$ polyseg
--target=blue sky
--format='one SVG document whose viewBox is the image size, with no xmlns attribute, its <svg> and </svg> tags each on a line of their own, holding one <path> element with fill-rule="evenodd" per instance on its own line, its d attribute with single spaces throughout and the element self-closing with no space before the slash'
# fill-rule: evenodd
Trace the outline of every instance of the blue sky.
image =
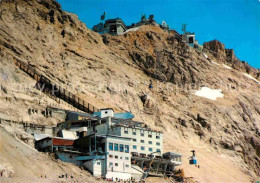
<svg viewBox="0 0 260 183">
<path fill-rule="evenodd" d="M 241 60 L 247 61 L 252 66 L 260 69 L 260 0 L 160 0 L 79 0 L 58 0 L 64 10 L 77 14 L 80 20 L 86 24 L 88 28 L 92 28 L 96 24 L 100 22 L 100 16 L 105 10 L 106 14 L 106 18 L 113 18 L 120 17 L 127 25 L 139 21 L 142 14 L 148 16 L 154 13 L 155 19 L 159 24 L 164 19 L 170 27 L 180 32 L 182 24 L 188 24 L 187 29 L 188 31 L 196 33 L 196 38 L 201 45 L 204 42 L 216 39 L 222 42 L 226 45 L 226 48 L 233 48 L 237 57 Z"/>
</svg>

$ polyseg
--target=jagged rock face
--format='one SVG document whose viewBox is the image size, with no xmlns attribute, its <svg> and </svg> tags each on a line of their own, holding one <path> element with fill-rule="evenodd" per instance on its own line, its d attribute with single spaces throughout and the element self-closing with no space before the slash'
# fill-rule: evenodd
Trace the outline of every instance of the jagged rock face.
<svg viewBox="0 0 260 183">
<path fill-rule="evenodd" d="M 106 45 L 110 46 L 114 46 L 116 52 L 118 46 L 122 49 L 127 50 L 125 53 L 128 58 L 132 60 L 143 70 L 150 76 L 161 81 L 166 82 L 171 82 L 175 84 L 185 84 L 198 83 L 205 78 L 201 77 L 200 67 L 207 67 L 207 63 L 203 59 L 198 63 L 193 61 L 198 57 L 198 53 L 185 44 L 180 42 L 176 38 L 175 40 L 174 34 L 170 34 L 165 32 L 157 27 L 152 27 L 153 31 L 149 32 L 144 30 L 150 27 L 143 26 L 138 32 L 128 33 L 123 36 L 114 37 L 107 35 L 103 35 L 103 40 Z"/>
<path fill-rule="evenodd" d="M 232 67 L 236 69 L 250 74 L 257 78 L 260 72 L 260 71 L 252 67 L 247 63 L 244 61 L 241 62 L 235 55 L 234 50 L 232 49 L 226 49 L 224 44 L 217 40 L 211 40 L 213 41 L 206 42 L 203 44 L 204 50 L 210 51 L 217 59 L 232 66 Z"/>
<path fill-rule="evenodd" d="M 219 54 L 225 55 L 225 45 L 219 41 L 217 40 L 213 40 L 209 42 L 205 42 L 203 45 L 204 48 L 211 50 Z"/>
<path fill-rule="evenodd" d="M 1 59 L 6 57 L 5 62 L 0 64 L 4 70 L 0 69 L 1 74 L 10 67 L 11 76 L 19 80 L 18 75 L 24 83 L 26 75 L 18 71 L 16 67 L 11 64 L 13 59 L 19 59 L 39 69 L 45 76 L 61 85 L 77 87 L 88 87 L 78 93 L 99 108 L 112 107 L 120 111 L 131 111 L 136 115 L 137 119 L 142 121 L 156 129 L 164 130 L 170 136 L 164 135 L 171 140 L 164 144 L 171 147 L 170 151 L 175 151 L 175 143 L 180 141 L 193 147 L 190 142 L 196 143 L 195 138 L 202 144 L 218 155 L 222 153 L 236 160 L 241 160 L 236 167 L 242 167 L 249 176 L 256 177 L 260 174 L 259 155 L 259 146 L 260 136 L 259 132 L 260 110 L 259 105 L 260 101 L 259 86 L 255 81 L 244 76 L 242 72 L 247 72 L 256 77 L 260 77 L 259 71 L 236 59 L 233 51 L 225 49 L 225 45 L 217 41 L 204 44 L 205 48 L 204 52 L 208 55 L 208 59 L 200 52 L 175 39 L 174 34 L 166 32 L 155 26 L 144 26 L 135 31 L 129 32 L 121 36 L 99 35 L 86 28 L 84 24 L 78 20 L 76 15 L 62 11 L 59 4 L 51 0 L 28 1 L 24 0 L 2 0 L 0 6 L 0 53 Z M 167 86 L 199 84 L 218 89 L 223 84 L 232 89 L 227 91 L 223 88 L 224 98 L 213 101 L 195 95 L 192 89 L 177 91 Z M 205 161 L 200 169 L 210 174 L 208 170 L 217 167 L 225 168 L 221 161 L 213 163 Z M 110 85 L 101 90 L 100 82 L 119 84 L 126 84 L 124 92 L 119 91 Z M 10 84 L 4 83 L 2 89 L 4 94 L 13 93 Z M 154 90 L 147 91 L 149 85 L 145 83 L 151 79 L 154 83 Z M 15 112 L 14 107 L 8 111 L 0 108 L 1 112 L 10 114 Z M 148 95 L 147 100 L 142 103 L 143 92 Z M 181 145 L 178 150 L 182 153 L 188 152 Z M 227 69 L 221 64 L 227 64 L 233 68 Z M 221 176 L 221 173 L 217 170 L 216 174 Z M 234 90 L 239 86 L 242 90 Z M 0 99 L 1 104 L 7 103 Z"/>
</svg>

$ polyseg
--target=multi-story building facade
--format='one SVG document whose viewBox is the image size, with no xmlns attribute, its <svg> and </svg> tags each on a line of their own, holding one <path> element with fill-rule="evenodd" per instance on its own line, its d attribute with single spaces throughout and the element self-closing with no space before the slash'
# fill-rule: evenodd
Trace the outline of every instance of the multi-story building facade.
<svg viewBox="0 0 260 183">
<path fill-rule="evenodd" d="M 118 137 L 114 136 L 110 136 L 106 138 L 106 153 L 107 151 L 106 160 L 106 178 L 116 180 L 116 179 L 129 180 L 131 179 L 131 156 L 130 151 L 131 153 L 130 144 L 131 140 L 130 138 Z"/>
<path fill-rule="evenodd" d="M 111 127 L 110 132 L 112 134 L 125 137 L 131 138 L 131 144 L 132 152 L 141 154 L 145 155 L 148 155 L 152 153 L 157 152 L 160 154 L 164 153 L 163 152 L 163 134 L 162 132 L 150 130 L 150 129 L 139 126 L 140 123 L 137 123 L 137 126 L 127 126 L 118 124 Z M 134 123 L 136 122 L 131 122 Z"/>
<path fill-rule="evenodd" d="M 88 133 L 92 133 L 96 132 L 98 134 L 107 134 L 119 136 L 124 137 L 131 138 L 131 146 L 132 152 L 139 153 L 139 154 L 148 155 L 152 153 L 157 152 L 160 154 L 164 153 L 163 152 L 163 133 L 159 131 L 155 131 L 145 127 L 144 123 L 136 122 L 135 121 L 121 120 L 109 117 L 106 117 L 106 123 L 101 124 L 88 129 Z"/>
</svg>

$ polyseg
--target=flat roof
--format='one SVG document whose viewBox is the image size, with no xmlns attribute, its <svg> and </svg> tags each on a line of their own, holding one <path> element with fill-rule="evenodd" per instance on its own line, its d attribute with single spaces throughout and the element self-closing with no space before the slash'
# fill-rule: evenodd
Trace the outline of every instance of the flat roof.
<svg viewBox="0 0 260 183">
<path fill-rule="evenodd" d="M 78 139 L 71 139 L 60 137 L 55 137 L 49 136 L 44 138 L 43 138 L 39 140 L 36 141 L 38 142 L 43 141 L 49 139 L 57 139 L 61 140 L 74 141 Z"/>
<path fill-rule="evenodd" d="M 133 156 L 132 155 L 131 159 L 141 160 L 148 161 L 152 161 L 158 163 L 167 164 L 165 163 L 169 164 L 173 164 L 176 165 L 176 163 L 174 162 L 169 161 L 171 160 L 163 159 L 157 159 L 145 158 Z"/>
<path fill-rule="evenodd" d="M 114 109 L 112 108 L 104 108 L 100 109 L 100 111 L 105 110 L 113 110 L 114 112 Z"/>
<path fill-rule="evenodd" d="M 103 138 L 107 137 L 111 137 L 125 139 L 129 139 L 129 140 L 133 138 L 120 136 L 115 135 L 103 134 L 96 134 L 96 136 L 99 137 L 105 137 Z M 95 134 L 96 133 L 93 133 L 88 136 L 94 136 Z"/>
<path fill-rule="evenodd" d="M 133 128 L 140 129 L 146 131 L 150 131 L 158 133 L 164 133 L 161 131 L 152 130 L 152 129 L 148 127 L 142 126 L 140 125 L 147 125 L 143 122 L 140 122 L 127 119 L 119 119 L 111 118 L 115 120 L 113 121 L 113 120 L 111 121 L 116 123 L 114 126 L 116 126 L 114 127 L 119 126 L 129 128 Z"/>
<path fill-rule="evenodd" d="M 183 156 L 180 154 L 171 152 L 167 152 L 163 154 L 168 155 L 179 156 Z"/>
</svg>

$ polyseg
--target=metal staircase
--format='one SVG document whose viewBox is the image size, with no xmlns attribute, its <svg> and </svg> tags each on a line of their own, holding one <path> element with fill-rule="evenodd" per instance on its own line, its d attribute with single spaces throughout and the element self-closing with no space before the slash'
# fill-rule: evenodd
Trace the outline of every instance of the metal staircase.
<svg viewBox="0 0 260 183">
<path fill-rule="evenodd" d="M 41 74 L 33 67 L 28 64 L 23 62 L 16 59 L 15 61 L 14 59 L 15 65 L 16 65 L 23 71 L 26 73 L 35 80 L 37 81 L 36 88 L 48 95 L 50 97 L 56 99 L 60 99 L 71 105 L 76 108 L 84 112 L 90 113 L 91 114 L 100 110 L 83 99 L 82 99 L 58 85 L 53 82 L 49 79 Z"/>
</svg>

